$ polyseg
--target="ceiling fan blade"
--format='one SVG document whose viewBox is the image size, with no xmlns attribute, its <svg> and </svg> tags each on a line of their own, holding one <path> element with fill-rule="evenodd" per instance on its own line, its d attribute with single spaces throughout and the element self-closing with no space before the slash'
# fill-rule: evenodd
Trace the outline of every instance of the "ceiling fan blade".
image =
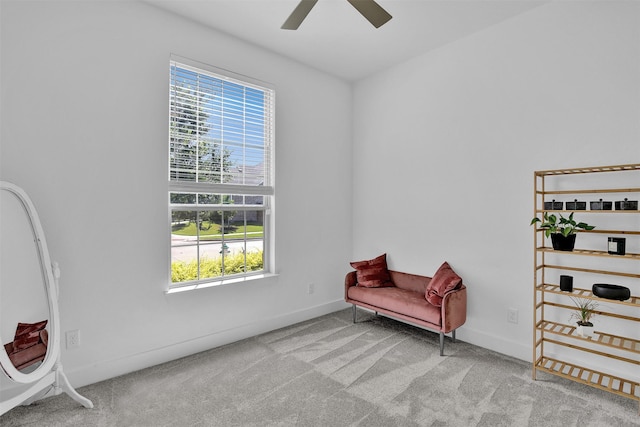
<svg viewBox="0 0 640 427">
<path fill-rule="evenodd" d="M 346 0 L 355 8 L 376 28 L 378 28 L 390 20 L 393 17 L 387 12 L 373 0 Z"/>
<path fill-rule="evenodd" d="M 301 24 L 318 0 L 301 0 L 297 6 L 281 27 L 281 29 L 294 30 L 298 29 Z"/>
</svg>

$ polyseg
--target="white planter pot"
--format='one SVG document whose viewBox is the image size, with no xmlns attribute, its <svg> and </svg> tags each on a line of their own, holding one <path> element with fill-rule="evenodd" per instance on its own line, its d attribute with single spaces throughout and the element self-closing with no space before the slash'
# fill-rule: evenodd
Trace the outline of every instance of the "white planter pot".
<svg viewBox="0 0 640 427">
<path fill-rule="evenodd" d="M 589 338 L 593 336 L 594 328 L 593 326 L 586 326 L 578 325 L 577 327 L 577 331 L 578 335 L 584 338 Z"/>
</svg>

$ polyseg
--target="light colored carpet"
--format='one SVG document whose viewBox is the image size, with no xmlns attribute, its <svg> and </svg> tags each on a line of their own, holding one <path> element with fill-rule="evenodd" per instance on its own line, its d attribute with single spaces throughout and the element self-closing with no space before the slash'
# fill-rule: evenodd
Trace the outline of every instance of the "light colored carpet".
<svg viewBox="0 0 640 427">
<path fill-rule="evenodd" d="M 94 409 L 85 409 L 64 394 L 46 399 L 28 407 L 15 408 L 0 418 L 1 426 L 441 426 L 640 426 L 637 402 L 549 375 L 539 374 L 537 382 L 532 380 L 530 364 L 459 341 L 455 345 L 447 339 L 444 357 L 440 357 L 437 334 L 358 310 L 359 322 L 353 325 L 349 309 L 259 336 L 79 389 L 80 393 L 94 401 Z"/>
</svg>

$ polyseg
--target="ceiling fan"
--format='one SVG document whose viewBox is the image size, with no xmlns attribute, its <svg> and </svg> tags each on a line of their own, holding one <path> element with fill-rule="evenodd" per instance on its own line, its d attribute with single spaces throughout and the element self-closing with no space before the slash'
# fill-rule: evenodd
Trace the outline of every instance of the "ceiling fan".
<svg viewBox="0 0 640 427">
<path fill-rule="evenodd" d="M 360 12 L 374 27 L 378 28 L 390 20 L 393 17 L 373 0 L 347 0 L 350 4 Z M 301 0 L 298 5 L 284 23 L 280 29 L 296 30 L 301 24 L 318 0 Z"/>
</svg>

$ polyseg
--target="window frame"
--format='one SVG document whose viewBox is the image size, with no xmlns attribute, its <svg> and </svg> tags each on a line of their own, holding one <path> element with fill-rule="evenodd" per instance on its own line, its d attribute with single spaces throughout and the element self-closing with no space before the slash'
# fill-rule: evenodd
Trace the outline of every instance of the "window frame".
<svg viewBox="0 0 640 427">
<path fill-rule="evenodd" d="M 231 283 L 236 283 L 270 276 L 274 274 L 274 246 L 273 235 L 274 223 L 273 208 L 275 196 L 274 180 L 275 142 L 275 88 L 271 84 L 217 67 L 172 54 L 169 63 L 169 98 L 167 151 L 168 183 L 167 187 L 169 243 L 168 293 L 214 286 Z M 264 181 L 259 184 L 241 184 L 187 181 L 172 178 L 172 136 L 171 131 L 174 79 L 172 75 L 175 66 L 183 69 L 236 85 L 261 91 L 266 95 L 263 105 L 264 136 Z M 190 211 L 198 214 L 203 211 L 263 211 L 262 225 L 263 229 L 262 245 L 263 261 L 262 271 L 246 271 L 247 263 L 245 257 L 245 272 L 180 282 L 172 282 L 173 245 L 172 240 L 172 212 L 181 210 Z M 254 205 L 242 203 L 242 205 L 228 204 L 171 203 L 171 193 L 184 193 L 253 196 L 261 196 L 264 203 Z M 197 242 L 197 255 L 202 241 L 198 235 Z M 242 149 L 246 149 L 248 143 L 242 142 Z M 246 246 L 247 238 L 245 233 L 244 241 Z"/>
</svg>

